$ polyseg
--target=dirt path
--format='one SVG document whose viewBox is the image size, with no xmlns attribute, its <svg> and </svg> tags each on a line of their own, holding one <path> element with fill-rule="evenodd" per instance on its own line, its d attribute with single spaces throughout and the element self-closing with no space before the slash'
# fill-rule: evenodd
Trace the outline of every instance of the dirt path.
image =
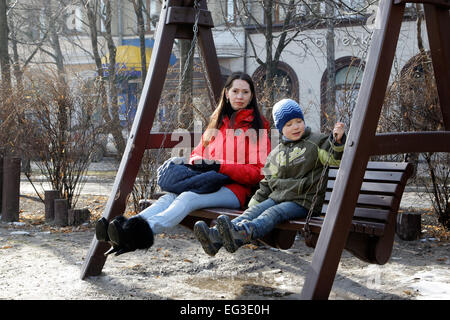
<svg viewBox="0 0 450 320">
<path fill-rule="evenodd" d="M 0 299 L 195 299 L 298 299 L 304 282 L 307 268 L 312 258 L 313 250 L 305 246 L 302 239 L 297 240 L 292 248 L 284 251 L 250 245 L 240 249 L 234 255 L 222 250 L 213 259 L 204 253 L 190 231 L 180 227 L 174 228 L 171 232 L 157 236 L 154 247 L 147 251 L 139 251 L 116 257 L 109 257 L 100 276 L 90 277 L 85 281 L 80 280 L 80 271 L 94 234 L 93 223 L 101 213 L 106 202 L 106 197 L 84 197 L 79 201 L 79 207 L 88 206 L 93 214 L 90 224 L 78 227 L 53 228 L 43 222 L 44 209 L 41 203 L 26 197 L 21 197 L 21 222 L 13 224 L 0 223 Z M 385 266 L 369 265 L 344 252 L 329 299 L 450 299 L 450 254 L 448 241 L 439 241 L 425 233 L 423 239 L 414 241 L 404 241 L 396 239 L 391 260 Z"/>
</svg>

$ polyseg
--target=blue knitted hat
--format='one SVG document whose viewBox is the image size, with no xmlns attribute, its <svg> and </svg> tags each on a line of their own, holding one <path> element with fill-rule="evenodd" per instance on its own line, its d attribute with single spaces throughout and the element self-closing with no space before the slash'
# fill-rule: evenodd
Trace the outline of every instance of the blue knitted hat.
<svg viewBox="0 0 450 320">
<path fill-rule="evenodd" d="M 273 106 L 272 113 L 274 121 L 276 127 L 281 134 L 284 126 L 287 122 L 295 118 L 300 118 L 304 121 L 303 113 L 298 103 L 291 99 L 282 99 Z"/>
</svg>

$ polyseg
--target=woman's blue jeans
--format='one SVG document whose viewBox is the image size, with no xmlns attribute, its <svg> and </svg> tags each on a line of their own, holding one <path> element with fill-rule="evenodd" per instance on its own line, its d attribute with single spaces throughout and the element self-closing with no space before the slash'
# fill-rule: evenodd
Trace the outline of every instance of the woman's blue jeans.
<svg viewBox="0 0 450 320">
<path fill-rule="evenodd" d="M 268 199 L 247 209 L 242 215 L 232 220 L 232 224 L 236 225 L 242 222 L 249 222 L 254 228 L 252 238 L 255 239 L 261 238 L 271 231 L 279 223 L 294 219 L 304 218 L 308 215 L 308 210 L 294 202 L 290 201 L 278 203 L 268 197 Z"/>
<path fill-rule="evenodd" d="M 162 233 L 165 230 L 173 227 L 180 223 L 190 212 L 200 209 L 214 207 L 221 207 L 233 209 L 238 209 L 240 206 L 240 202 L 234 193 L 229 189 L 225 187 L 221 187 L 217 192 L 204 194 L 198 194 L 190 191 L 179 194 L 172 193 L 168 193 L 161 197 L 152 205 L 139 213 L 139 216 L 145 219 L 149 224 L 154 234 Z"/>
</svg>

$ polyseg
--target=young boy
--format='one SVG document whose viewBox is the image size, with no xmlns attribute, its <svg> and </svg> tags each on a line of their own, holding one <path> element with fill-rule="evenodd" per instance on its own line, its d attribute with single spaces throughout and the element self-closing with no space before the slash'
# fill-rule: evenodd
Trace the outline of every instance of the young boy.
<svg viewBox="0 0 450 320">
<path fill-rule="evenodd" d="M 326 189 L 326 178 L 317 192 L 317 188 L 324 165 L 328 162 L 329 165 L 339 165 L 345 144 L 344 124 L 339 122 L 335 124 L 332 134 L 328 136 L 320 133 L 313 133 L 309 127 L 305 127 L 304 117 L 301 108 L 293 99 L 283 99 L 274 105 L 272 113 L 275 125 L 282 135 L 282 142 L 271 151 L 263 168 L 264 178 L 260 183 L 260 187 L 249 202 L 249 208 L 240 216 L 231 221 L 227 215 L 218 216 L 216 227 L 210 228 L 202 221 L 197 222 L 194 227 L 194 233 L 207 254 L 214 256 L 223 244 L 227 251 L 233 253 L 241 246 L 267 234 L 278 224 L 288 220 L 306 217 L 311 207 L 314 194 L 318 192 L 317 202 L 312 210 L 316 216 L 320 213 Z"/>
</svg>

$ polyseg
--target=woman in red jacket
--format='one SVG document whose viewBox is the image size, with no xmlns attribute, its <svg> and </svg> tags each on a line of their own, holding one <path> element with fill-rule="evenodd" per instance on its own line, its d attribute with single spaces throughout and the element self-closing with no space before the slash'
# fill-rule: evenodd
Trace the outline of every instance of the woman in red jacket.
<svg viewBox="0 0 450 320">
<path fill-rule="evenodd" d="M 218 105 L 210 118 L 210 122 L 202 137 L 200 144 L 194 148 L 187 165 L 198 171 L 206 171 L 213 170 L 228 176 L 232 182 L 223 186 L 217 192 L 202 194 L 187 191 L 180 194 L 168 193 L 160 198 L 152 205 L 137 215 L 129 219 L 119 216 L 109 223 L 105 218 L 100 219 L 96 226 L 96 235 L 98 240 L 111 242 L 113 247 L 108 253 L 116 252 L 116 255 L 135 250 L 149 248 L 153 243 L 155 235 L 178 224 L 192 211 L 210 207 L 223 207 L 232 209 L 243 208 L 251 193 L 251 188 L 259 183 L 262 178 L 261 172 L 270 149 L 270 141 L 268 136 L 269 124 L 259 111 L 253 82 L 250 76 L 241 72 L 235 72 L 227 79 Z M 221 243 L 214 242 L 214 248 L 220 249 Z M 216 235 L 212 234 L 211 238 L 216 240 Z"/>
</svg>

